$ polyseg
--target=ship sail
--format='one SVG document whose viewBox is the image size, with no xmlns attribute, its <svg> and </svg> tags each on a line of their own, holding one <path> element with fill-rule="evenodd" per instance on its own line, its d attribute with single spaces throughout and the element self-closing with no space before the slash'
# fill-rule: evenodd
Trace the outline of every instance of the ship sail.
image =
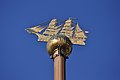
<svg viewBox="0 0 120 80">
<path fill-rule="evenodd" d="M 77 24 L 74 32 L 74 34 L 73 38 L 72 43 L 75 44 L 85 45 L 85 42 L 84 42 L 86 39 L 87 38 L 85 34 L 79 26 L 77 22 Z"/>
<path fill-rule="evenodd" d="M 85 33 L 87 32 L 84 32 L 79 26 L 77 22 L 77 24 L 71 21 L 73 20 L 70 18 L 69 19 L 64 22 L 66 23 L 59 23 L 59 21 L 58 20 L 54 18 L 55 19 L 52 19 L 50 23 L 49 23 L 47 27 L 40 27 L 40 25 L 32 27 L 33 28 L 29 28 L 25 29 L 27 30 L 27 32 L 37 35 L 38 39 L 38 41 L 48 42 L 48 41 L 51 37 L 52 36 L 58 34 L 62 34 L 66 36 L 70 39 L 73 44 L 84 45 L 85 45 L 85 41 L 87 37 L 86 37 Z"/>
<path fill-rule="evenodd" d="M 52 19 L 54 20 L 50 20 L 52 21 L 50 22 L 48 27 L 47 28 L 44 32 L 43 34 L 49 36 L 51 36 L 57 34 L 61 28 L 59 27 L 62 25 L 57 26 L 57 20 L 56 19 Z"/>
<path fill-rule="evenodd" d="M 65 35 L 66 36 L 70 38 L 72 38 L 73 30 L 71 29 L 73 29 L 72 25 L 72 21 L 69 17 L 68 21 L 67 19 L 61 31 L 60 32 L 60 33 Z"/>
</svg>

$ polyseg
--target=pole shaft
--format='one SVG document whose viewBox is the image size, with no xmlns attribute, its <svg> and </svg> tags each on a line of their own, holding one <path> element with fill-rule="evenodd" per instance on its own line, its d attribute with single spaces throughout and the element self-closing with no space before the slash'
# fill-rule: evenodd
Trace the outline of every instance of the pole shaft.
<svg viewBox="0 0 120 80">
<path fill-rule="evenodd" d="M 65 58 L 63 56 L 59 55 L 55 57 L 54 60 L 54 80 L 65 80 Z"/>
</svg>

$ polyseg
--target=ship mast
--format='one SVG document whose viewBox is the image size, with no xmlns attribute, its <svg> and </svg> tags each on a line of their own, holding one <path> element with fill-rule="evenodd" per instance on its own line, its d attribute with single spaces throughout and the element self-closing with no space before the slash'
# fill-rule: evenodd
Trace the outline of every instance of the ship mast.
<svg viewBox="0 0 120 80">
<path fill-rule="evenodd" d="M 75 44 L 85 45 L 85 42 L 84 42 L 86 39 L 87 38 L 85 34 L 79 26 L 77 22 L 76 27 L 74 32 L 73 41 L 71 41 Z"/>
<path fill-rule="evenodd" d="M 49 25 L 45 31 L 43 33 L 44 35 L 51 36 L 57 34 L 60 29 L 59 27 L 61 26 L 57 26 L 57 19 L 53 18 L 55 19 L 52 19 L 50 23 L 49 24 Z"/>
<path fill-rule="evenodd" d="M 63 34 L 68 37 L 71 38 L 72 38 L 73 31 L 71 25 L 72 27 L 72 21 L 69 17 L 68 21 L 67 19 L 61 31 L 61 34 Z"/>
</svg>

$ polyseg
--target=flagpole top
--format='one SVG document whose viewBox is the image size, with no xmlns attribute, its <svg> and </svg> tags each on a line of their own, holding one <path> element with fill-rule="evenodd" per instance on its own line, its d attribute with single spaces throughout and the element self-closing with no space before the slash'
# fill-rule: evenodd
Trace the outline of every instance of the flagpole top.
<svg viewBox="0 0 120 80">
<path fill-rule="evenodd" d="M 55 34 L 57 35 L 54 35 L 48 40 L 47 45 L 47 50 L 49 54 L 51 57 L 52 58 L 54 58 L 57 54 L 58 56 L 60 51 L 60 55 L 61 53 L 64 57 L 68 57 L 70 54 L 72 50 L 72 44 L 69 38 L 64 35 L 60 34 Z"/>
</svg>

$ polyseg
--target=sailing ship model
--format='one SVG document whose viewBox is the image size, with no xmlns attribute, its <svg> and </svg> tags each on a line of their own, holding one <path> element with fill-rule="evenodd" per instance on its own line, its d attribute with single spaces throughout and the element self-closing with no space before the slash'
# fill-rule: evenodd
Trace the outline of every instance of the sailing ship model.
<svg viewBox="0 0 120 80">
<path fill-rule="evenodd" d="M 41 28 L 41 25 L 35 26 L 31 28 L 27 28 L 27 30 L 26 28 L 27 32 L 34 34 L 38 36 L 38 41 L 47 42 L 48 42 L 48 41 L 51 37 L 52 36 L 57 34 L 61 34 L 66 36 L 71 40 L 72 44 L 85 45 L 85 41 L 87 37 L 86 37 L 85 33 L 87 33 L 87 31 L 83 31 L 79 26 L 78 23 L 73 22 L 73 21 L 70 17 L 69 19 L 64 21 L 65 22 L 59 22 L 55 17 L 54 20 L 53 18 L 47 26 L 42 26 Z"/>
</svg>

